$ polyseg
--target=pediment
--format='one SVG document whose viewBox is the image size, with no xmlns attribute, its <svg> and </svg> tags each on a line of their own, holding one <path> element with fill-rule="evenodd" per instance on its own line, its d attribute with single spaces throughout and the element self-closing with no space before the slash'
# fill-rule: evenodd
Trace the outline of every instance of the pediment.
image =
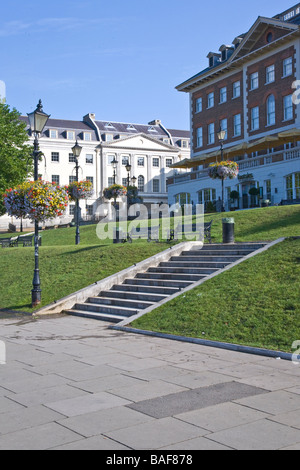
<svg viewBox="0 0 300 470">
<path fill-rule="evenodd" d="M 298 30 L 298 25 L 269 18 L 259 17 L 250 29 L 230 58 L 229 63 L 248 54 L 256 50 L 268 45 L 293 32 Z"/>
<path fill-rule="evenodd" d="M 140 134 L 130 136 L 109 142 L 105 142 L 104 144 L 106 147 L 122 149 L 135 149 L 159 151 L 164 151 L 168 150 L 175 151 L 179 151 L 178 148 L 158 140 L 159 139 L 152 138 L 142 133 L 138 133 Z"/>
</svg>

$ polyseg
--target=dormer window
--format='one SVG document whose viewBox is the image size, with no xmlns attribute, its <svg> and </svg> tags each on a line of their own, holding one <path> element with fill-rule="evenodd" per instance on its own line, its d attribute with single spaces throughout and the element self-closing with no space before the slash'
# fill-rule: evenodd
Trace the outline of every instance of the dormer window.
<svg viewBox="0 0 300 470">
<path fill-rule="evenodd" d="M 148 132 L 157 132 L 157 130 L 153 127 L 152 126 L 148 128 Z"/>
<path fill-rule="evenodd" d="M 221 58 L 222 62 L 223 62 L 229 59 L 229 58 L 232 54 L 234 50 L 234 47 L 229 46 L 225 45 L 222 45 L 219 50 L 221 53 Z"/>
<path fill-rule="evenodd" d="M 67 139 L 70 140 L 75 140 L 75 132 L 73 131 L 67 131 Z"/>
<path fill-rule="evenodd" d="M 91 141 L 92 139 L 91 133 L 89 132 L 84 132 L 83 137 L 85 138 L 82 140 L 87 141 Z"/>
<path fill-rule="evenodd" d="M 217 53 L 211 52 L 207 55 L 207 57 L 209 60 L 209 67 L 213 67 L 217 65 L 220 61 L 221 55 Z"/>
<path fill-rule="evenodd" d="M 105 124 L 105 127 L 108 128 L 114 128 L 114 127 L 111 122 L 109 122 Z"/>
<path fill-rule="evenodd" d="M 135 127 L 131 124 L 128 124 L 127 129 L 127 130 L 132 131 L 136 131 Z"/>
<path fill-rule="evenodd" d="M 57 139 L 58 137 L 58 131 L 54 129 L 50 129 L 49 132 L 49 137 L 52 139 Z"/>
</svg>

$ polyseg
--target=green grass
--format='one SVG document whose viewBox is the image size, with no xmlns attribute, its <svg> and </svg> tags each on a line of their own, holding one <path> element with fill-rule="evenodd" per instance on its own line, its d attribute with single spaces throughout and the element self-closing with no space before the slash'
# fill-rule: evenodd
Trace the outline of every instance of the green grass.
<svg viewBox="0 0 300 470">
<path fill-rule="evenodd" d="M 136 240 L 131 244 L 115 244 L 110 240 L 101 241 L 97 238 L 95 225 L 80 227 L 80 245 L 75 246 L 75 228 L 70 228 L 46 231 L 42 233 L 42 245 L 39 250 L 39 259 L 42 294 L 42 302 L 41 307 L 61 298 L 124 269 L 170 247 L 168 243 L 149 243 L 145 240 Z M 34 247 L 19 247 L 0 249 L 0 282 L 1 288 L 0 309 L 5 309 L 32 313 L 31 302 L 31 294 L 34 265 Z"/>
<path fill-rule="evenodd" d="M 271 248 L 267 251 L 246 261 L 176 298 L 133 322 L 132 327 L 140 329 L 198 338 L 290 352 L 293 342 L 300 339 L 300 239 L 288 239 Z"/>
<path fill-rule="evenodd" d="M 300 239 L 286 241 L 224 273 L 157 309 L 133 323 L 134 327 L 173 334 L 255 346 L 290 352 L 292 343 L 300 338 L 300 295 Z M 75 228 L 42 231 L 42 245 L 40 249 L 40 265 L 42 296 L 42 306 L 46 305 L 147 258 L 167 248 L 171 244 L 161 243 L 149 243 L 144 240 L 134 240 L 132 244 L 114 244 L 109 240 L 99 240 L 96 233 L 96 225 L 81 226 L 80 230 L 81 244 L 75 247 Z M 300 237 L 300 206 L 280 206 L 218 214 L 206 214 L 205 221 L 213 220 L 212 232 L 213 242 L 222 242 L 222 218 L 228 216 L 235 217 L 235 240 L 239 242 L 246 241 L 267 241 L 285 237 Z M 0 248 L 0 284 L 1 288 L 0 309 L 22 311 L 32 313 L 31 302 L 31 294 L 34 265 L 34 247 Z"/>
</svg>

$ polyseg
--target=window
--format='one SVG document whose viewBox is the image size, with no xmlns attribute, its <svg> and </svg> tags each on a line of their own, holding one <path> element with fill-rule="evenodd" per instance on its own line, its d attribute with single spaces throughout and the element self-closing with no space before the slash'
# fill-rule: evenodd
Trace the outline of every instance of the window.
<svg viewBox="0 0 300 470">
<path fill-rule="evenodd" d="M 265 183 L 266 191 L 266 197 L 267 199 L 271 200 L 271 190 L 272 186 L 270 178 L 268 181 L 267 179 Z"/>
<path fill-rule="evenodd" d="M 168 159 L 167 157 L 166 162 L 166 167 L 168 168 L 172 165 L 173 161 L 172 159 Z"/>
<path fill-rule="evenodd" d="M 233 83 L 233 98 L 235 98 L 240 97 L 241 93 L 241 88 L 240 81 L 238 81 Z"/>
<path fill-rule="evenodd" d="M 206 188 L 204 189 L 199 191 L 198 194 L 198 203 L 200 204 L 204 204 L 204 209 L 206 209 L 208 202 L 215 202 L 216 200 L 216 190 L 211 188 Z"/>
<path fill-rule="evenodd" d="M 275 67 L 276 66 L 272 65 L 266 68 L 266 84 L 271 83 L 275 81 Z"/>
<path fill-rule="evenodd" d="M 215 127 L 214 123 L 212 123 L 208 125 L 208 144 L 214 144 L 215 140 Z"/>
<path fill-rule="evenodd" d="M 105 141 L 108 142 L 113 141 L 113 134 L 105 134 Z"/>
<path fill-rule="evenodd" d="M 58 185 L 60 184 L 60 176 L 58 175 L 52 175 L 52 182 Z"/>
<path fill-rule="evenodd" d="M 138 157 L 137 161 L 137 165 L 143 167 L 144 165 L 144 157 Z"/>
<path fill-rule="evenodd" d="M 202 112 L 202 98 L 198 98 L 197 100 L 196 98 L 196 113 Z"/>
<path fill-rule="evenodd" d="M 74 153 L 69 153 L 69 163 L 75 163 L 76 161 L 76 157 L 72 154 Z"/>
<path fill-rule="evenodd" d="M 286 177 L 286 185 L 287 199 L 290 200 L 296 199 L 300 199 L 300 172 L 297 172 Z"/>
<path fill-rule="evenodd" d="M 54 162 L 59 162 L 59 152 L 52 152 L 51 155 L 51 161 Z"/>
<path fill-rule="evenodd" d="M 292 57 L 290 57 L 284 60 L 283 61 L 283 77 L 289 76 L 292 75 L 293 71 L 293 62 Z"/>
<path fill-rule="evenodd" d="M 91 182 L 93 186 L 94 182 L 94 178 L 92 176 L 88 176 L 87 175 L 86 180 Z"/>
<path fill-rule="evenodd" d="M 251 109 L 251 129 L 252 131 L 260 129 L 259 128 L 259 108 L 258 106 Z"/>
<path fill-rule="evenodd" d="M 240 136 L 241 134 L 241 114 L 238 114 L 234 116 L 234 136 Z"/>
<path fill-rule="evenodd" d="M 224 87 L 220 89 L 220 103 L 225 103 L 227 100 L 227 89 L 228 88 Z"/>
<path fill-rule="evenodd" d="M 93 214 L 93 205 L 86 205 L 86 215 L 88 216 L 92 216 Z"/>
<path fill-rule="evenodd" d="M 156 178 L 154 179 L 153 180 L 153 191 L 154 193 L 158 193 L 160 190 L 160 180 Z"/>
<path fill-rule="evenodd" d="M 125 166 L 128 164 L 129 164 L 129 157 L 127 156 L 122 156 L 122 165 Z"/>
<path fill-rule="evenodd" d="M 69 178 L 69 184 L 72 184 L 70 183 L 76 182 L 76 176 L 72 175 L 70 175 Z"/>
<path fill-rule="evenodd" d="M 90 141 L 92 140 L 91 133 L 89 132 L 84 132 L 84 141 Z"/>
<path fill-rule="evenodd" d="M 86 154 L 86 164 L 93 164 L 93 154 Z"/>
<path fill-rule="evenodd" d="M 212 92 L 208 94 L 207 101 L 208 99 L 207 104 L 207 108 L 212 108 L 214 105 L 214 93 Z"/>
<path fill-rule="evenodd" d="M 127 178 L 122 178 L 122 184 L 123 186 L 127 186 L 128 181 Z"/>
<path fill-rule="evenodd" d="M 152 163 L 153 167 L 157 167 L 161 166 L 159 164 L 159 158 L 153 158 Z"/>
<path fill-rule="evenodd" d="M 284 120 L 288 120 L 293 119 L 293 108 L 292 95 L 287 95 L 289 96 L 285 96 L 283 102 L 284 100 Z"/>
<path fill-rule="evenodd" d="M 227 128 L 228 127 L 227 123 L 227 119 L 222 119 L 220 122 L 220 126 L 221 130 L 225 131 L 226 133 L 224 139 L 225 141 L 228 137 Z"/>
<path fill-rule="evenodd" d="M 267 125 L 270 126 L 275 124 L 275 100 L 274 95 L 270 95 L 267 100 Z"/>
<path fill-rule="evenodd" d="M 67 131 L 67 139 L 70 140 L 75 140 L 75 132 L 73 131 Z"/>
<path fill-rule="evenodd" d="M 144 192 L 144 183 L 145 181 L 144 176 L 140 175 L 138 178 L 138 191 L 143 192 Z"/>
<path fill-rule="evenodd" d="M 184 148 L 188 148 L 188 141 L 186 140 L 181 140 L 181 147 Z"/>
<path fill-rule="evenodd" d="M 109 165 L 111 165 L 113 160 L 114 160 L 115 156 L 116 155 L 107 155 L 107 161 Z"/>
<path fill-rule="evenodd" d="M 69 214 L 70 216 L 74 216 L 75 214 L 75 205 L 73 204 L 71 205 L 69 205 Z"/>
<path fill-rule="evenodd" d="M 180 193 L 175 196 L 175 202 L 182 206 L 186 204 L 190 204 L 191 202 L 191 197 L 190 193 Z"/>
<path fill-rule="evenodd" d="M 52 139 L 56 139 L 58 137 L 58 133 L 57 130 L 51 129 L 49 131 L 49 137 Z"/>
<path fill-rule="evenodd" d="M 197 129 L 197 146 L 198 148 L 203 146 L 203 128 L 201 127 Z"/>
<path fill-rule="evenodd" d="M 253 90 L 258 88 L 259 86 L 259 79 L 258 72 L 254 72 L 256 73 L 251 74 L 250 79 L 250 90 Z"/>
<path fill-rule="evenodd" d="M 108 177 L 108 186 L 110 186 L 114 184 L 114 177 Z"/>
</svg>

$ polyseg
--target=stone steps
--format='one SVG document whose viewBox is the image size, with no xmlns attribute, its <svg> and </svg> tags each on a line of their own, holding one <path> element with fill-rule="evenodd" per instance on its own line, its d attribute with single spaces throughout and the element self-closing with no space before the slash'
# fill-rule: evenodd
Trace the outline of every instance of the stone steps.
<svg viewBox="0 0 300 470">
<path fill-rule="evenodd" d="M 263 247 L 265 243 L 246 243 L 230 245 L 215 244 L 205 245 L 200 249 L 192 249 L 188 251 L 183 251 L 180 256 L 173 256 L 167 261 L 162 262 L 157 266 L 151 267 L 145 272 L 138 272 L 134 278 L 127 278 L 120 284 L 113 285 L 109 290 L 101 291 L 97 297 L 88 297 L 83 303 L 77 303 L 69 310 L 65 311 L 66 314 L 87 317 L 113 323 L 118 323 L 160 302 L 214 273 L 222 269 L 249 254 Z"/>
</svg>

